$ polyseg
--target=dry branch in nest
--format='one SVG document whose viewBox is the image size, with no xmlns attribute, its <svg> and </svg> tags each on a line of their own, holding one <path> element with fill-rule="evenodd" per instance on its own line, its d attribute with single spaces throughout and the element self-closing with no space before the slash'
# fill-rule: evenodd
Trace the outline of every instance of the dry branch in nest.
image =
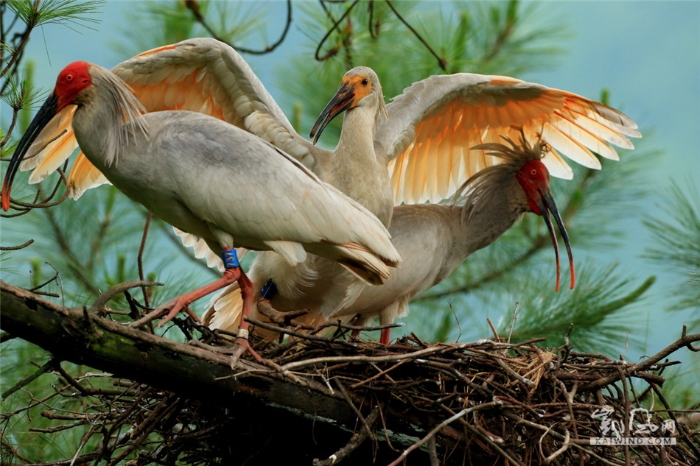
<svg viewBox="0 0 700 466">
<path fill-rule="evenodd" d="M 72 457 L 46 464 L 118 463 L 130 459 L 132 464 L 372 464 L 588 464 L 691 465 L 700 462 L 700 433 L 667 404 L 660 390 L 668 355 L 700 340 L 700 335 L 686 335 L 659 353 L 636 365 L 601 355 L 576 353 L 565 347 L 547 351 L 530 341 L 513 344 L 494 341 L 429 345 L 412 334 L 389 346 L 304 334 L 287 327 L 278 330 L 288 336 L 282 344 L 258 341 L 254 348 L 268 361 L 266 367 L 244 360 L 232 370 L 228 354 L 234 337 L 183 321 L 178 324 L 191 341 L 184 345 L 100 316 L 101 309 L 65 309 L 18 288 L 2 283 L 3 330 L 38 344 L 54 355 L 38 372 L 39 378 L 59 377 L 53 395 L 41 402 L 41 415 L 56 422 L 42 434 L 56 436 L 67 430 L 81 429 L 81 443 Z M 590 438 L 614 437 L 671 438 L 675 444 L 627 446 L 591 445 Z M 89 365 L 105 372 L 72 376 L 61 365 L 62 360 Z M 37 461 L 23 456 L 22 449 L 3 436 L 3 452 L 19 462 Z M 3 430 L 12 423 L 13 417 L 26 415 L 33 406 L 2 414 Z M 65 409 L 65 398 L 80 400 L 72 409 Z M 640 411 L 653 399 L 662 406 Z M 29 381 L 21 380 L 14 388 L 24 387 Z"/>
</svg>

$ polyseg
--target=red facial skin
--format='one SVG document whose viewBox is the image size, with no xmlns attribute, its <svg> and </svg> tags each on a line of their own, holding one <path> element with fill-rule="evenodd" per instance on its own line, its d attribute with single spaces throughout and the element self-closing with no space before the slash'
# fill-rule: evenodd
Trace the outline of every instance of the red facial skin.
<svg viewBox="0 0 700 466">
<path fill-rule="evenodd" d="M 349 109 L 357 106 L 359 101 L 372 92 L 372 86 L 368 78 L 359 76 L 355 76 L 351 78 L 344 77 L 341 86 L 335 95 L 327 105 L 319 116 L 312 129 L 310 135 L 313 139 L 315 145 L 326 126 L 339 114 Z"/>
<path fill-rule="evenodd" d="M 542 211 L 535 200 L 541 197 L 540 192 L 545 192 L 549 191 L 549 174 L 543 163 L 539 160 L 531 160 L 526 162 L 516 175 L 517 179 L 527 195 L 528 203 L 533 213 L 539 215 L 543 215 Z"/>
<path fill-rule="evenodd" d="M 63 69 L 58 76 L 54 92 L 57 98 L 58 112 L 66 106 L 72 103 L 80 92 L 92 84 L 92 78 L 89 72 L 89 66 L 87 62 L 78 61 L 70 64 Z"/>
</svg>

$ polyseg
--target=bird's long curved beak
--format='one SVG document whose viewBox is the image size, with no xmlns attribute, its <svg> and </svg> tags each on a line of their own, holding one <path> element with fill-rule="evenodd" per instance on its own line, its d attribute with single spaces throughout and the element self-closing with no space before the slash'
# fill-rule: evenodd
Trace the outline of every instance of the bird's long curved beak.
<svg viewBox="0 0 700 466">
<path fill-rule="evenodd" d="M 53 93 L 44 103 L 35 116 L 19 143 L 9 163 L 2 186 L 2 207 L 3 211 L 7 211 L 10 206 L 10 193 L 12 184 L 21 162 L 30 146 L 43 129 L 56 114 L 58 110 L 58 97 Z"/>
<path fill-rule="evenodd" d="M 575 284 L 575 271 L 573 258 L 569 238 L 562 219 L 559 213 L 554 200 L 549 190 L 544 191 L 539 190 L 541 202 L 539 206 L 546 224 L 554 247 L 556 260 L 556 282 L 555 291 L 559 292 L 560 282 L 560 262 L 557 238 L 549 214 L 554 217 L 566 247 L 570 266 L 570 289 L 573 289 Z"/>
<path fill-rule="evenodd" d="M 313 140 L 313 144 L 316 144 L 326 126 L 339 114 L 348 109 L 353 102 L 355 97 L 354 86 L 351 82 L 344 82 L 334 96 L 326 106 L 316 121 L 311 131 L 310 136 Z"/>
</svg>

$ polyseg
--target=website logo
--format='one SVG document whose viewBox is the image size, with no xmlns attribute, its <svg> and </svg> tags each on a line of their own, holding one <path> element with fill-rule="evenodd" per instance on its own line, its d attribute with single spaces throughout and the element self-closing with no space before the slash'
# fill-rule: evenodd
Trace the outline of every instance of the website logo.
<svg viewBox="0 0 700 466">
<path fill-rule="evenodd" d="M 647 409 L 637 408 L 631 410 L 626 427 L 621 419 L 613 419 L 614 409 L 605 405 L 603 408 L 595 410 L 592 414 L 592 418 L 598 420 L 602 436 L 589 439 L 591 445 L 627 446 L 654 445 L 663 446 L 676 445 L 676 438 L 671 436 L 676 432 L 676 425 L 674 420 L 667 420 L 657 424 L 653 422 L 651 413 Z M 630 436 L 625 438 L 626 429 Z"/>
</svg>

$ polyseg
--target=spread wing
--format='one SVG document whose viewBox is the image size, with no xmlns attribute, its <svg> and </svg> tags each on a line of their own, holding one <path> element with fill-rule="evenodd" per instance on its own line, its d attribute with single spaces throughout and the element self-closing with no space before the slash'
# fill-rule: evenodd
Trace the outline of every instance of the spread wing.
<svg viewBox="0 0 700 466">
<path fill-rule="evenodd" d="M 235 50 L 226 44 L 213 39 L 199 38 L 157 48 L 140 54 L 116 66 L 113 71 L 130 86 L 148 112 L 167 110 L 190 110 L 210 115 L 235 125 L 273 144 L 308 166 L 312 166 L 317 155 L 325 152 L 297 134 L 279 107 L 249 66 Z M 29 180 L 35 183 L 45 178 L 64 162 L 77 146 L 71 129 L 72 111 L 56 121 L 41 140 L 54 138 L 65 130 L 54 142 L 52 147 L 48 147 L 22 166 L 24 170 L 35 168 Z M 76 160 L 68 178 L 69 188 L 72 197 L 77 198 L 87 189 L 107 181 L 81 153 Z M 29 153 L 38 152 L 42 147 L 36 144 Z"/>
<path fill-rule="evenodd" d="M 413 84 L 388 105 L 389 117 L 379 122 L 375 138 L 387 153 L 396 204 L 434 202 L 450 197 L 460 185 L 479 170 L 499 162 L 481 150 L 469 150 L 476 145 L 494 142 L 502 143 L 502 135 L 518 141 L 521 127 L 527 139 L 539 136 L 552 147 L 543 161 L 553 176 L 570 179 L 574 174 L 562 155 L 587 167 L 600 169 L 600 163 L 593 152 L 610 159 L 619 159 L 611 144 L 626 149 L 634 148 L 628 137 L 641 137 L 636 124 L 629 118 L 617 110 L 575 94 L 507 77 L 460 73 L 458 74 L 433 76 Z"/>
</svg>

